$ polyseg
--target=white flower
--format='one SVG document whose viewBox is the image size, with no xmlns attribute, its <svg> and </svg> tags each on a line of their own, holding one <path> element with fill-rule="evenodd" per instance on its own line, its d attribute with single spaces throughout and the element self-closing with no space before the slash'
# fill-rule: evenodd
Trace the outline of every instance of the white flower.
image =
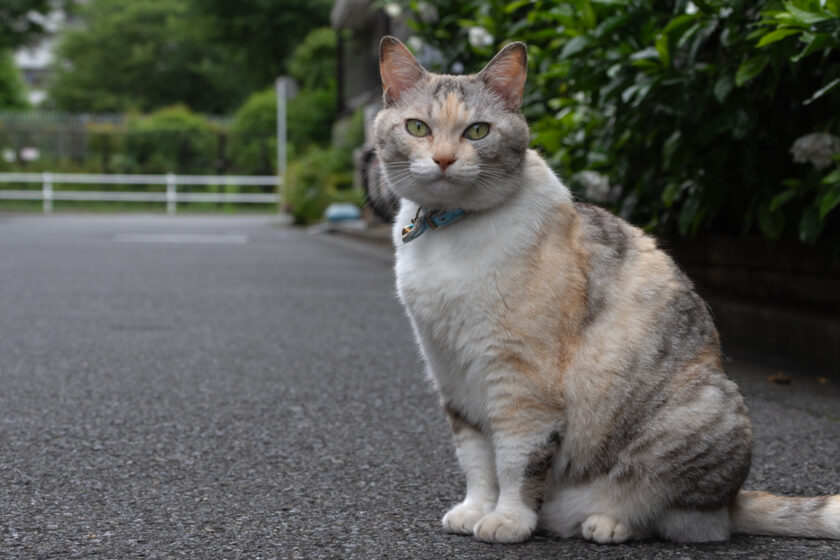
<svg viewBox="0 0 840 560">
<path fill-rule="evenodd" d="M 406 43 L 414 52 L 418 52 L 422 50 L 424 46 L 424 41 L 420 37 L 416 36 L 412 36 L 407 39 Z"/>
<path fill-rule="evenodd" d="M 585 170 L 575 174 L 574 178 L 583 188 L 583 195 L 588 200 L 601 203 L 609 202 L 611 198 L 611 190 L 608 177 L 592 170 Z"/>
<path fill-rule="evenodd" d="M 422 1 L 417 4 L 417 11 L 419 15 L 421 20 L 427 23 L 433 23 L 438 21 L 439 17 L 438 11 L 436 7 L 428 2 Z"/>
<path fill-rule="evenodd" d="M 394 2 L 390 2 L 384 6 L 384 11 L 385 9 L 386 14 L 392 18 L 396 18 L 400 16 L 402 12 L 402 8 L 398 3 Z"/>
<path fill-rule="evenodd" d="M 840 154 L 840 138 L 827 133 L 811 133 L 796 139 L 792 145 L 789 151 L 793 156 L 794 161 L 798 163 L 803 163 L 810 162 L 816 169 L 823 169 L 831 165 L 833 156 Z"/>
<path fill-rule="evenodd" d="M 492 45 L 494 41 L 494 37 L 483 27 L 475 26 L 469 28 L 468 32 L 469 38 L 469 43 L 475 48 L 487 47 Z"/>
<path fill-rule="evenodd" d="M 691 15 L 697 13 L 698 9 L 698 7 L 692 2 L 688 2 L 688 3 L 685 8 L 685 13 Z"/>
<path fill-rule="evenodd" d="M 454 74 L 461 74 L 464 72 L 465 68 L 463 63 L 459 61 L 455 61 L 451 66 L 451 72 Z"/>
</svg>

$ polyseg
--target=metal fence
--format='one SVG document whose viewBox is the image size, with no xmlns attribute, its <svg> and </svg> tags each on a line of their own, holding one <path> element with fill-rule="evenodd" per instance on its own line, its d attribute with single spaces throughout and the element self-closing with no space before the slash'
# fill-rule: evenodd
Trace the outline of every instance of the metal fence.
<svg viewBox="0 0 840 560">
<path fill-rule="evenodd" d="M 178 175 L 171 173 L 163 175 L 74 174 L 45 172 L 41 173 L 0 173 L 0 183 L 41 183 L 41 189 L 0 190 L 0 200 L 42 200 L 44 214 L 53 211 L 53 201 L 93 201 L 97 202 L 120 201 L 143 202 L 165 202 L 168 215 L 176 214 L 178 202 L 243 203 L 282 204 L 282 179 L 278 176 Z M 178 185 L 251 186 L 276 186 L 274 193 L 223 193 L 201 192 L 178 192 Z M 165 191 L 126 191 L 58 190 L 53 187 L 58 184 L 116 185 L 165 185 Z"/>
</svg>

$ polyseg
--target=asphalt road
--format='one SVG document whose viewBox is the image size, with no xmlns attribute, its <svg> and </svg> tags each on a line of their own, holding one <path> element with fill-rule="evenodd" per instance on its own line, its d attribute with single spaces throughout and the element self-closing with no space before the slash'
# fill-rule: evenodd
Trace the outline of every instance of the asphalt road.
<svg viewBox="0 0 840 560">
<path fill-rule="evenodd" d="M 534 539 L 520 546 L 489 545 L 442 533 L 438 519 L 460 496 L 462 484 L 443 415 L 423 376 L 411 335 L 394 296 L 389 252 L 381 248 L 280 227 L 267 217 L 59 216 L 0 216 L 0 558 L 461 558 L 780 558 L 840 558 L 840 542 L 739 536 L 724 544 L 686 546 L 655 541 L 605 547 L 576 540 Z M 773 385 L 764 379 L 776 369 L 737 359 L 728 366 L 747 396 L 758 442 L 748 487 L 798 495 L 840 492 L 840 377 L 819 385 L 816 372 L 794 371 L 791 385 Z"/>
</svg>

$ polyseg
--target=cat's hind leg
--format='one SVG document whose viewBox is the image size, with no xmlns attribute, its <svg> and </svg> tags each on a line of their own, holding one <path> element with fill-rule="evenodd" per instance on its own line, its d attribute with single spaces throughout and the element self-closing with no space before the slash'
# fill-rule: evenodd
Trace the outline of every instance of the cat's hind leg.
<svg viewBox="0 0 840 560">
<path fill-rule="evenodd" d="M 692 510 L 670 510 L 666 512 L 657 520 L 656 527 L 657 531 L 662 538 L 677 542 L 707 542 L 724 541 L 729 538 L 731 530 L 730 516 L 727 507 L 715 510 L 704 511 Z"/>
<path fill-rule="evenodd" d="M 613 483 L 606 475 L 585 483 L 573 484 L 557 480 L 546 493 L 546 501 L 540 513 L 540 527 L 549 534 L 566 538 L 579 537 L 602 544 L 615 544 L 654 536 L 650 528 L 651 513 L 656 510 L 657 495 L 637 485 L 627 486 Z"/>
<path fill-rule="evenodd" d="M 498 494 L 492 443 L 481 431 L 480 428 L 472 424 L 451 406 L 444 406 L 452 430 L 458 462 L 466 477 L 467 488 L 464 500 L 449 510 L 444 516 L 442 522 L 445 530 L 452 533 L 472 535 L 477 522 L 495 507 Z"/>
<path fill-rule="evenodd" d="M 593 514 L 588 517 L 581 526 L 581 534 L 584 539 L 593 541 L 602 544 L 616 544 L 625 542 L 633 536 L 629 527 L 624 523 L 609 515 L 603 514 Z"/>
</svg>

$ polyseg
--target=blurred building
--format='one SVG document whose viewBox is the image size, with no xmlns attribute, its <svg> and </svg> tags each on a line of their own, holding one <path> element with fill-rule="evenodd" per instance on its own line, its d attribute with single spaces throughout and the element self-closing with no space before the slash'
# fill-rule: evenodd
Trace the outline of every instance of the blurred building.
<svg viewBox="0 0 840 560">
<path fill-rule="evenodd" d="M 32 106 L 37 107 L 43 103 L 47 96 L 46 91 L 50 73 L 50 67 L 54 59 L 54 49 L 58 32 L 68 25 L 71 19 L 65 10 L 57 8 L 45 15 L 33 11 L 29 17 L 36 18 L 45 30 L 45 34 L 36 42 L 18 49 L 14 54 L 14 62 L 20 71 L 27 89 L 27 95 L 29 102 Z"/>
</svg>

